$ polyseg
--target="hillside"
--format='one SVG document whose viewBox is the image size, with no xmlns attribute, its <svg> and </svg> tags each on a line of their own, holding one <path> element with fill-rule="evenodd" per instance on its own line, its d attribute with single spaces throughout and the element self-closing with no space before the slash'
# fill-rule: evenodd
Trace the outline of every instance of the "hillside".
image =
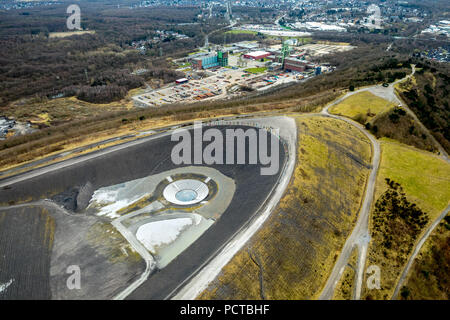
<svg viewBox="0 0 450 320">
<path fill-rule="evenodd" d="M 289 187 L 276 210 L 252 239 L 248 243 L 227 265 L 219 276 L 199 298 L 204 299 L 312 299 L 317 297 L 325 283 L 339 252 L 355 221 L 359 208 L 369 168 L 371 153 L 370 145 L 366 138 L 354 127 L 342 121 L 320 117 L 300 116 L 297 120 L 299 140 L 296 168 Z"/>
<path fill-rule="evenodd" d="M 421 121 L 432 133 L 436 139 L 444 148 L 448 152 L 450 152 L 450 93 L 450 67 L 446 63 L 437 64 L 429 62 L 423 62 L 416 65 L 418 69 L 413 79 L 403 84 L 399 85 L 399 92 L 401 97 L 415 113 Z"/>
</svg>

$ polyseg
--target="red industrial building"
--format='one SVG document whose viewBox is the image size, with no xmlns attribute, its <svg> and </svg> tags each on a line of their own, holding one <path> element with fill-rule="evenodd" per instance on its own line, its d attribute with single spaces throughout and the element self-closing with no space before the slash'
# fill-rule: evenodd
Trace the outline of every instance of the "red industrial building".
<svg viewBox="0 0 450 320">
<path fill-rule="evenodd" d="M 256 51 L 252 52 L 249 53 L 245 54 L 244 53 L 244 58 L 249 59 L 258 60 L 263 59 L 273 54 L 269 53 L 271 52 L 263 51 Z"/>
<path fill-rule="evenodd" d="M 296 58 L 286 58 L 284 64 L 284 69 L 287 70 L 291 71 L 304 72 L 307 67 L 307 65 L 306 67 L 307 61 L 298 59 Z"/>
</svg>

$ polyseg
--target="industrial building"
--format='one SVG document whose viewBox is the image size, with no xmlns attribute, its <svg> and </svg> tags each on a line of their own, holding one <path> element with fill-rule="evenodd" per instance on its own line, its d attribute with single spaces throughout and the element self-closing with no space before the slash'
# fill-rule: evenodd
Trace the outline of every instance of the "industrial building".
<svg viewBox="0 0 450 320">
<path fill-rule="evenodd" d="M 228 52 L 218 51 L 217 56 L 218 61 L 219 65 L 219 66 L 224 67 L 228 66 Z"/>
<path fill-rule="evenodd" d="M 241 49 L 246 50 L 256 50 L 261 46 L 257 43 L 253 42 L 244 41 L 242 42 L 238 42 L 233 45 Z"/>
<path fill-rule="evenodd" d="M 252 51 L 254 52 L 250 52 L 244 55 L 244 58 L 249 59 L 258 60 L 266 58 L 272 55 L 270 52 L 264 51 Z"/>
<path fill-rule="evenodd" d="M 306 70 L 307 66 L 307 61 L 298 59 L 299 58 L 288 57 L 290 58 L 286 58 L 284 62 L 284 69 L 290 71 L 304 72 Z"/>
<path fill-rule="evenodd" d="M 208 69 L 216 67 L 224 67 L 228 66 L 228 52 L 218 51 L 217 54 L 214 54 L 196 58 L 192 60 L 192 64 L 193 68 L 198 69 L 196 70 Z"/>
<path fill-rule="evenodd" d="M 200 70 L 204 69 L 208 69 L 210 68 L 219 66 L 217 55 L 207 55 L 207 56 L 196 58 L 192 60 L 192 64 L 193 68 Z"/>
<path fill-rule="evenodd" d="M 180 78 L 182 79 L 177 79 L 176 82 L 176 84 L 180 84 L 187 83 L 189 80 L 186 78 Z"/>
</svg>

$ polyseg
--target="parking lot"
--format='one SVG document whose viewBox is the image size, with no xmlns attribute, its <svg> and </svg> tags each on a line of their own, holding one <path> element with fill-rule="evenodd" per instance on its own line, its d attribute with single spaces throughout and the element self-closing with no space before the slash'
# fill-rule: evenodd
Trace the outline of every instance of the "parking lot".
<svg viewBox="0 0 450 320">
<path fill-rule="evenodd" d="M 142 94 L 133 97 L 135 104 L 141 107 L 158 107 L 167 104 L 171 104 L 181 102 L 185 102 L 189 103 L 207 99 L 216 99 L 235 96 L 242 94 L 242 86 L 258 90 L 262 88 L 297 80 L 296 76 L 285 73 L 278 73 L 278 75 L 268 76 L 267 72 L 253 74 L 248 72 L 243 68 L 234 69 L 227 67 L 219 69 L 207 72 L 212 75 L 199 80 L 192 79 L 185 83 L 179 84 L 173 84 L 156 90 L 152 90 Z"/>
<path fill-rule="evenodd" d="M 133 97 L 136 106 L 141 107 L 158 107 L 167 104 L 179 103 L 180 102 L 189 103 L 208 99 L 212 100 L 217 99 L 230 98 L 244 94 L 242 87 L 244 87 L 248 90 L 263 90 L 275 85 L 283 84 L 288 82 L 300 80 L 299 76 L 290 73 L 282 72 L 270 72 L 265 71 L 258 73 L 251 73 L 244 70 L 258 67 L 260 64 L 250 63 L 244 67 L 225 67 L 207 71 L 208 76 L 201 79 L 190 79 L 188 82 L 180 84 L 171 84 L 162 88 L 149 91 Z"/>
</svg>

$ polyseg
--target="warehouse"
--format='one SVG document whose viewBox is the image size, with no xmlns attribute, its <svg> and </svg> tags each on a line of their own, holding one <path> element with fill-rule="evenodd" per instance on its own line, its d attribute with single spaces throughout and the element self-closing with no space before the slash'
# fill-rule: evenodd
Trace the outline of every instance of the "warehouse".
<svg viewBox="0 0 450 320">
<path fill-rule="evenodd" d="M 189 80 L 186 78 L 182 78 L 177 80 L 176 79 L 176 84 L 180 84 L 187 83 Z"/>
<path fill-rule="evenodd" d="M 284 69 L 287 70 L 292 71 L 303 72 L 305 71 L 307 62 L 305 60 L 301 60 L 296 58 L 286 58 L 285 60 Z"/>
<path fill-rule="evenodd" d="M 249 59 L 258 60 L 266 58 L 272 55 L 270 52 L 264 51 L 253 51 L 255 52 L 251 52 L 244 55 L 244 58 Z"/>
</svg>

